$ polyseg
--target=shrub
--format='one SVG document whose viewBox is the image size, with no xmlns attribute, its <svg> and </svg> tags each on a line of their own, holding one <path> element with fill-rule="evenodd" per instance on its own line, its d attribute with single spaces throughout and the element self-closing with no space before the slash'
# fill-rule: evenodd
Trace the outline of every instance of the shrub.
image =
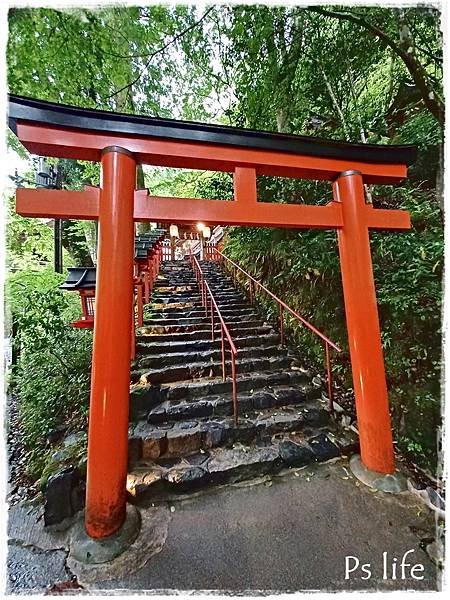
<svg viewBox="0 0 450 600">
<path fill-rule="evenodd" d="M 10 324 L 15 323 L 14 347 L 19 356 L 11 377 L 11 391 L 18 399 L 20 416 L 23 427 L 24 442 L 28 451 L 28 469 L 34 477 L 38 477 L 48 457 L 45 450 L 47 434 L 56 427 L 63 425 L 70 428 L 83 426 L 86 421 L 89 399 L 92 332 L 74 329 L 68 325 L 80 312 L 79 301 L 75 295 L 60 291 L 58 287 L 64 277 L 47 270 L 36 272 L 17 273 L 10 276 L 7 285 L 7 293 Z"/>
</svg>

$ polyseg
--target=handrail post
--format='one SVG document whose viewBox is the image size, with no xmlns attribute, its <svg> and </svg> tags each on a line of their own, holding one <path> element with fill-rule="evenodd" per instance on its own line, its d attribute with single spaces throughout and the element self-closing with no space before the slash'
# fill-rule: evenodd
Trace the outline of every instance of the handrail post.
<svg viewBox="0 0 450 600">
<path fill-rule="evenodd" d="M 158 254 L 152 262 L 152 276 L 150 282 L 150 292 L 151 292 L 154 286 L 154 284 L 157 279 L 161 262 L 160 259 L 160 255 L 158 250 Z"/>
<path fill-rule="evenodd" d="M 224 333 L 223 325 L 221 323 L 221 342 L 222 362 L 222 373 L 223 381 L 226 381 L 226 369 L 225 354 Z"/>
<path fill-rule="evenodd" d="M 138 282 L 137 287 L 136 285 L 137 297 L 138 321 L 138 327 L 143 327 L 143 289 L 142 282 Z"/>
<path fill-rule="evenodd" d="M 238 423 L 238 416 L 237 393 L 236 371 L 235 362 L 235 357 L 234 353 L 230 348 L 231 357 L 231 361 L 232 383 L 232 397 L 233 405 L 234 423 L 236 427 Z"/>
<path fill-rule="evenodd" d="M 284 343 L 284 324 L 283 320 L 284 310 L 282 305 L 280 303 L 280 342 L 283 347 Z"/>
<path fill-rule="evenodd" d="M 330 350 L 328 342 L 325 342 L 325 348 L 326 364 L 327 374 L 328 390 L 329 406 L 329 410 L 332 415 L 334 414 L 333 389 L 332 384 L 332 372 L 331 365 Z"/>
<path fill-rule="evenodd" d="M 152 269 L 152 264 L 151 262 L 148 266 L 148 271 L 147 269 L 144 273 L 144 292 L 145 304 L 148 304 L 150 300 L 150 272 Z"/>
<path fill-rule="evenodd" d="M 214 330 L 214 315 L 213 302 L 211 297 L 210 307 L 211 315 L 211 333 L 212 337 L 211 341 L 213 342 L 215 341 Z"/>
</svg>

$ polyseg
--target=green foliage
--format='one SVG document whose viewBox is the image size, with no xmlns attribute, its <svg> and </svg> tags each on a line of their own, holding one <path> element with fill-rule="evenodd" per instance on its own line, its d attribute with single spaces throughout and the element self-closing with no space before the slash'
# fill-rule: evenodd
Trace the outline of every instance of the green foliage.
<svg viewBox="0 0 450 600">
<path fill-rule="evenodd" d="M 36 270 L 46 269 L 53 264 L 54 256 L 54 221 L 50 219 L 25 218 L 15 212 L 15 206 L 14 197 L 9 197 L 7 201 L 8 221 L 6 231 L 6 243 L 7 267 L 9 271 Z M 90 221 L 63 221 L 63 263 L 64 267 L 77 266 L 93 266 L 92 257 L 95 252 L 95 224 Z"/>
<path fill-rule="evenodd" d="M 418 452 L 410 450 L 420 446 L 420 457 L 424 463 L 436 460 L 436 434 L 440 421 L 441 350 L 441 325 L 443 254 L 444 242 L 440 210 L 436 205 L 434 193 L 416 189 L 408 190 L 400 188 L 390 193 L 389 201 L 411 212 L 412 231 L 394 235 L 378 233 L 371 235 L 375 276 L 389 387 L 391 391 L 392 414 L 395 427 L 400 437 L 399 444 L 414 457 Z"/>
<path fill-rule="evenodd" d="M 8 198 L 7 202 L 8 216 L 8 224 L 6 230 L 6 241 L 7 263 L 8 269 L 12 271 L 32 268 L 36 269 L 44 267 L 52 263 L 53 257 L 53 231 L 52 222 L 47 224 L 42 222 L 42 220 L 24 218 L 15 213 L 15 204 L 13 198 Z"/>
<path fill-rule="evenodd" d="M 10 389 L 19 399 L 21 421 L 24 428 L 24 441 L 29 451 L 29 470 L 34 475 L 38 475 L 47 458 L 45 451 L 45 439 L 48 432 L 58 425 L 65 425 L 70 428 L 85 424 L 88 409 L 92 332 L 75 330 L 67 324 L 80 313 L 77 298 L 57 289 L 63 278 L 49 270 L 11 274 L 7 282 L 7 298 L 10 317 L 17 327 L 13 342 L 19 355 L 18 364 L 14 367 Z"/>
</svg>

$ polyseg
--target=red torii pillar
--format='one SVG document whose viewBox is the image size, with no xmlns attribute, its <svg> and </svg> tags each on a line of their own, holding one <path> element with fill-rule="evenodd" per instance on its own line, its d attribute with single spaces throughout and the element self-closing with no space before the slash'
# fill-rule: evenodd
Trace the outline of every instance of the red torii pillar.
<svg viewBox="0 0 450 600">
<path fill-rule="evenodd" d="M 85 520 L 87 533 L 94 538 L 103 537 L 113 534 L 124 521 L 126 506 L 126 478 L 128 457 L 129 375 L 131 345 L 130 332 L 132 324 L 133 294 L 134 228 L 133 216 L 136 175 L 136 162 L 131 153 L 122 148 L 114 146 L 104 149 L 101 160 L 102 174 L 99 207 L 99 227 L 98 260 L 96 287 L 96 311 L 94 325 L 88 447 L 86 511 Z"/>
<path fill-rule="evenodd" d="M 341 173 L 333 185 L 334 199 L 342 205 L 343 226 L 337 230 L 345 308 L 360 442 L 361 460 L 368 469 L 383 473 L 393 473 L 395 469 L 390 416 L 384 363 L 373 274 L 363 181 L 361 174 L 358 170 Z"/>
</svg>

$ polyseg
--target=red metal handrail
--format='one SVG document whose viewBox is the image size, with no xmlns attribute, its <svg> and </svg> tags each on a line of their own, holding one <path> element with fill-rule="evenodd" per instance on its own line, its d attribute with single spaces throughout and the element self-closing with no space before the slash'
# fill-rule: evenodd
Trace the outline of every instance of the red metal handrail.
<svg viewBox="0 0 450 600">
<path fill-rule="evenodd" d="M 325 358 L 327 374 L 328 389 L 329 409 L 332 414 L 334 412 L 333 401 L 332 371 L 331 364 L 330 347 L 340 354 L 343 350 L 304 318 L 291 308 L 260 282 L 216 248 L 216 254 L 220 256 L 233 267 L 232 277 L 236 281 L 236 269 L 246 276 L 250 282 L 249 291 L 250 297 L 250 301 L 253 302 L 255 289 L 254 291 L 254 283 L 277 302 L 280 308 L 280 331 L 281 345 L 283 345 L 284 339 L 284 324 L 283 319 L 285 310 L 291 314 L 318 337 L 324 342 L 325 350 Z"/>
<path fill-rule="evenodd" d="M 222 376 L 224 381 L 226 381 L 225 338 L 230 346 L 231 366 L 233 411 L 235 426 L 238 422 L 237 385 L 236 378 L 236 358 L 238 351 L 232 339 L 231 335 L 208 283 L 205 279 L 203 271 L 195 255 L 191 253 L 190 258 L 196 278 L 199 284 L 201 292 L 202 305 L 205 308 L 206 316 L 208 316 L 208 295 L 209 297 L 211 324 L 211 341 L 215 342 L 215 326 L 214 311 L 216 311 L 219 319 L 221 331 Z"/>
</svg>

